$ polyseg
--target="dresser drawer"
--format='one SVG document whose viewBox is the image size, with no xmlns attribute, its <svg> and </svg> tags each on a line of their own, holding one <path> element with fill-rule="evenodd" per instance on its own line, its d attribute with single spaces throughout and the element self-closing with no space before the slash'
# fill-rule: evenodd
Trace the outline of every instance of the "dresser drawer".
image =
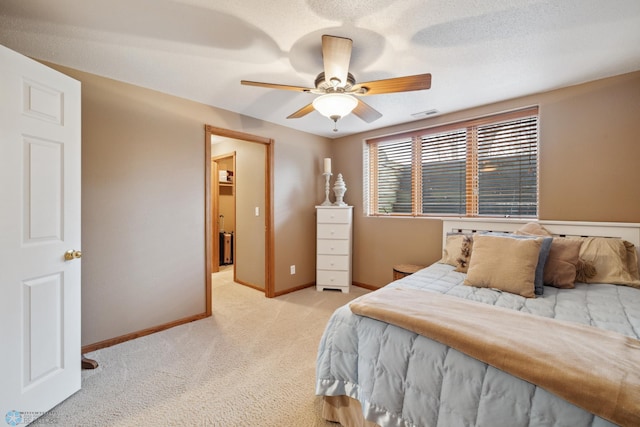
<svg viewBox="0 0 640 427">
<path fill-rule="evenodd" d="M 348 271 L 350 266 L 349 263 L 349 259 L 348 255 L 318 255 L 316 268 L 320 270 L 343 270 Z"/>
<path fill-rule="evenodd" d="M 340 287 L 346 287 L 350 285 L 349 280 L 349 271 L 339 271 L 317 270 L 316 285 L 319 286 L 329 287 L 333 286 Z"/>
<path fill-rule="evenodd" d="M 343 209 L 327 208 L 325 209 L 318 209 L 317 214 L 317 223 L 350 223 L 352 213 L 351 209 Z"/>
<path fill-rule="evenodd" d="M 350 244 L 350 240 L 340 240 L 318 239 L 317 242 L 317 254 L 334 255 L 349 255 Z"/>
<path fill-rule="evenodd" d="M 317 239 L 350 239 L 350 224 L 317 224 Z"/>
</svg>

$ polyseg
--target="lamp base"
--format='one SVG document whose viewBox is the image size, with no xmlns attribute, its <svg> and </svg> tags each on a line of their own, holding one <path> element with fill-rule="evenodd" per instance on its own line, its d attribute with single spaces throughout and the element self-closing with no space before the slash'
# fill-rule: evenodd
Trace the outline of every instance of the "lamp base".
<svg viewBox="0 0 640 427">
<path fill-rule="evenodd" d="M 329 181 L 332 174 L 330 173 L 325 172 L 323 174 L 325 178 L 325 199 L 321 206 L 331 206 L 332 204 L 330 200 L 329 199 L 330 187 L 330 183 Z"/>
</svg>

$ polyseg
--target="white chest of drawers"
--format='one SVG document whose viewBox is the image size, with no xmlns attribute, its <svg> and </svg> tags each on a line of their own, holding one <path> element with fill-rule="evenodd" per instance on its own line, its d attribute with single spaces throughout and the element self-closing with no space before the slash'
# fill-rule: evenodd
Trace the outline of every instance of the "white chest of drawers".
<svg viewBox="0 0 640 427">
<path fill-rule="evenodd" d="M 320 291 L 327 289 L 337 289 L 345 293 L 349 292 L 352 279 L 352 206 L 341 207 L 337 206 L 316 206 L 317 211 L 316 274 L 316 289 Z"/>
</svg>

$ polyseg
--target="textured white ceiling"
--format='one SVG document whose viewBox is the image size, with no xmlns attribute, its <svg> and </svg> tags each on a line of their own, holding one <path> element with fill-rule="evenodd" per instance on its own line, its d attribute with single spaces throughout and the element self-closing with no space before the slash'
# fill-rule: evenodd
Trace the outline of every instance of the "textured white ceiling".
<svg viewBox="0 0 640 427">
<path fill-rule="evenodd" d="M 0 0 L 0 43 L 26 55 L 160 91 L 315 134 L 331 138 L 414 120 L 413 113 L 435 109 L 441 114 L 506 99 L 567 86 L 640 69 L 640 0 L 631 0 L 305 0 L 224 0 Z M 428 72 L 432 74 L 432 88 L 426 91 L 365 97 L 365 101 L 382 113 L 383 117 L 369 125 L 351 114 L 340 121 L 334 134 L 332 122 L 315 111 L 301 119 L 285 119 L 288 115 L 310 102 L 315 95 L 239 85 L 241 79 L 312 87 L 315 77 L 322 69 L 321 34 L 353 38 L 354 47 L 349 71 L 361 82 Z"/>
</svg>

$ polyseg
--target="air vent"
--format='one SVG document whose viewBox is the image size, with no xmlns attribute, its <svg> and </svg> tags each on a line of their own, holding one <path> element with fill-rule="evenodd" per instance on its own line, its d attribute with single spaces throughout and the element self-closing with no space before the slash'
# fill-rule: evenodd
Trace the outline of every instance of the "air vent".
<svg viewBox="0 0 640 427">
<path fill-rule="evenodd" d="M 413 113 L 410 115 L 416 119 L 419 119 L 427 117 L 433 115 L 437 114 L 439 112 L 435 109 L 430 109 L 432 110 L 428 110 L 416 113 Z"/>
</svg>

